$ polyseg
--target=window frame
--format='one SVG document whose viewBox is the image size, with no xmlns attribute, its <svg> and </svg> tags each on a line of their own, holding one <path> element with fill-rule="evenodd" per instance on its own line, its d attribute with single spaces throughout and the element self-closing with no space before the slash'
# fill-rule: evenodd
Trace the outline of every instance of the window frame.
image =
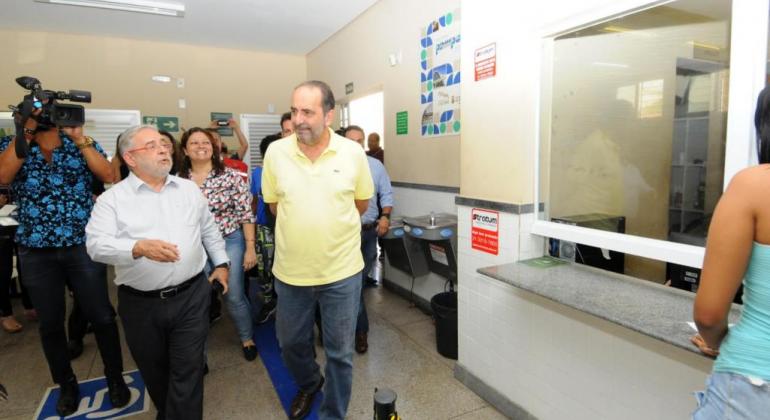
<svg viewBox="0 0 770 420">
<path fill-rule="evenodd" d="M 770 0 L 743 1 L 732 0 L 730 35 L 730 72 L 723 191 L 736 172 L 757 162 L 753 118 L 757 95 L 765 86 L 767 67 L 768 18 L 770 14 Z M 541 210 L 536 217 L 531 230 L 534 235 L 574 242 L 656 260 L 698 268 L 702 267 L 705 248 L 634 235 L 604 231 L 552 222 L 544 219 L 545 211 Z M 534 203 L 542 203 L 540 195 L 541 151 L 544 135 L 542 121 L 551 117 L 550 95 L 547 99 L 547 108 L 543 107 L 544 92 L 550 92 L 552 81 L 552 47 L 556 37 L 590 26 L 673 2 L 674 0 L 660 1 L 636 0 L 594 9 L 546 27 L 541 32 L 541 57 L 537 74 L 538 95 L 536 95 L 534 164 Z M 764 53 L 756 54 L 757 49 Z"/>
</svg>

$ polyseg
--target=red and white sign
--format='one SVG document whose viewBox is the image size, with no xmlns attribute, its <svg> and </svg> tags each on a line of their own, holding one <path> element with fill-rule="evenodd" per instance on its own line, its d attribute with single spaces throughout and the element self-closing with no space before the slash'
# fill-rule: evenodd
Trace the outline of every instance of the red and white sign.
<svg viewBox="0 0 770 420">
<path fill-rule="evenodd" d="M 498 256 L 499 244 L 499 212 L 474 208 L 471 214 L 471 225 L 472 229 L 471 233 L 472 245 L 472 249 L 478 250 Z"/>
<path fill-rule="evenodd" d="M 476 50 L 474 54 L 475 81 L 477 81 L 496 76 L 496 43 L 492 43 Z"/>
</svg>

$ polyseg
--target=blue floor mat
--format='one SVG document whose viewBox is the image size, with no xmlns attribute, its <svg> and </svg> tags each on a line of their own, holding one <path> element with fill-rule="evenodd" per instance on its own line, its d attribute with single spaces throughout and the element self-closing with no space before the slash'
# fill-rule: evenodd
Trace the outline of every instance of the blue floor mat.
<svg viewBox="0 0 770 420">
<path fill-rule="evenodd" d="M 267 370 L 274 387 L 284 409 L 288 416 L 289 411 L 292 400 L 296 395 L 299 390 L 289 372 L 282 359 L 276 335 L 274 319 L 264 324 L 255 326 L 254 338 L 262 361 Z M 322 392 L 319 392 L 315 398 L 310 414 L 305 418 L 309 420 L 318 420 L 318 410 L 323 397 Z"/>
</svg>

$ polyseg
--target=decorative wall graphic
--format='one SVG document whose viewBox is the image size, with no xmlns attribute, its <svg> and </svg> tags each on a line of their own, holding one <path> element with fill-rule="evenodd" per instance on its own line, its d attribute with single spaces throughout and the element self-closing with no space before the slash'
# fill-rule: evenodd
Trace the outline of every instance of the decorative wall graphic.
<svg viewBox="0 0 770 420">
<path fill-rule="evenodd" d="M 421 134 L 425 137 L 432 137 L 459 134 L 461 126 L 460 119 L 460 85 L 461 79 L 460 56 L 460 20 L 459 8 L 439 17 L 421 29 L 421 58 L 420 62 L 421 110 Z"/>
</svg>

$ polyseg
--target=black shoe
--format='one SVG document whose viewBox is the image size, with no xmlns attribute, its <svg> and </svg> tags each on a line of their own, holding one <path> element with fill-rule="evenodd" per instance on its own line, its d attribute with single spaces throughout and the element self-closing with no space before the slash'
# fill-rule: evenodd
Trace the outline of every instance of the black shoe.
<svg viewBox="0 0 770 420">
<path fill-rule="evenodd" d="M 77 410 L 79 401 L 79 387 L 76 379 L 73 375 L 70 379 L 60 384 L 60 394 L 56 406 L 56 411 L 59 416 L 64 417 L 72 414 Z"/>
<path fill-rule="evenodd" d="M 365 332 L 355 333 L 355 351 L 360 354 L 366 353 L 368 349 L 368 334 Z"/>
<path fill-rule="evenodd" d="M 67 351 L 69 360 L 73 360 L 79 357 L 83 353 L 84 347 L 82 340 L 69 340 L 67 344 Z"/>
<path fill-rule="evenodd" d="M 204 376 L 208 374 L 209 372 L 209 368 L 207 363 L 204 364 L 203 374 Z"/>
<path fill-rule="evenodd" d="M 247 361 L 251 361 L 255 360 L 258 354 L 258 353 L 257 349 L 255 345 L 248 345 L 250 346 L 242 347 L 242 350 L 245 358 Z"/>
<path fill-rule="evenodd" d="M 312 407 L 314 396 L 322 389 L 324 382 L 324 378 L 322 375 L 320 381 L 315 388 L 307 393 L 301 390 L 297 394 L 293 400 L 290 407 L 289 418 L 291 420 L 297 420 L 302 419 L 308 415 Z"/>
<path fill-rule="evenodd" d="M 364 281 L 364 286 L 367 287 L 376 287 L 378 284 L 377 280 L 371 277 L 367 276 Z"/>
<path fill-rule="evenodd" d="M 263 324 L 273 317 L 276 312 L 277 306 L 275 300 L 265 304 L 260 311 L 256 318 L 256 324 Z"/>
<path fill-rule="evenodd" d="M 209 319 L 210 325 L 213 324 L 221 319 L 222 315 L 222 313 L 221 312 L 213 313 L 213 311 L 210 315 Z"/>
<path fill-rule="evenodd" d="M 130 392 L 122 376 L 119 376 L 115 378 L 108 378 L 107 381 L 109 398 L 114 409 L 115 408 L 122 407 L 128 404 L 130 400 Z"/>
</svg>

